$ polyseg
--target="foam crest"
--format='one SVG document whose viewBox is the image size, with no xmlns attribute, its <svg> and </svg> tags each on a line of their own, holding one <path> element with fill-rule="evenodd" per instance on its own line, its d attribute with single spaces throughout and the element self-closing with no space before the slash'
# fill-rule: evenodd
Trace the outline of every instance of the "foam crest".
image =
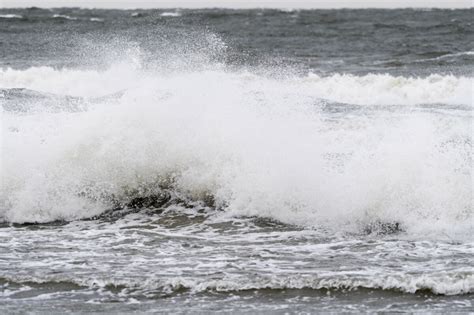
<svg viewBox="0 0 474 315">
<path fill-rule="evenodd" d="M 424 78 L 395 76 L 387 74 L 370 74 L 362 76 L 358 76 L 347 74 L 336 74 L 328 76 L 321 76 L 311 73 L 307 76 L 291 76 L 280 82 L 284 82 L 305 95 L 344 103 L 362 105 L 396 105 L 439 104 L 472 105 L 472 90 L 474 86 L 473 78 L 434 74 Z M 138 51 L 136 55 L 113 65 L 107 71 L 60 69 L 55 69 L 51 67 L 34 67 L 23 70 L 17 70 L 9 68 L 0 69 L 0 88 L 26 88 L 44 92 L 87 97 L 106 95 L 120 90 L 138 86 L 143 81 L 155 77 L 155 73 L 140 71 L 142 67 Z M 257 75 L 247 71 L 237 71 L 228 74 L 235 77 L 240 77 L 240 81 L 265 81 L 272 78 Z"/>
<path fill-rule="evenodd" d="M 472 105 L 472 90 L 474 83 L 473 78 L 463 77 L 457 77 L 450 75 L 445 76 L 434 74 L 424 78 L 393 76 L 386 74 L 370 74 L 363 76 L 345 75 L 338 74 L 328 77 L 321 77 L 314 74 L 310 74 L 305 83 L 310 88 L 314 89 L 315 93 L 321 97 L 340 102 L 363 105 L 410 105 L 435 103 Z"/>
<path fill-rule="evenodd" d="M 334 292 L 341 291 L 350 291 L 362 289 L 371 289 L 392 290 L 412 294 L 421 291 L 426 291 L 439 295 L 455 295 L 471 293 L 474 288 L 474 280 L 470 274 L 464 278 L 457 278 L 451 275 L 436 275 L 432 276 L 396 274 L 386 276 L 376 275 L 372 278 L 363 278 L 359 279 L 345 275 L 327 277 L 307 276 L 276 276 L 272 277 L 264 276 L 255 277 L 251 279 L 244 277 L 234 277 L 230 276 L 224 279 L 206 280 L 182 277 L 177 277 L 170 279 L 165 279 L 155 276 L 145 280 L 135 280 L 127 279 L 123 280 L 111 278 L 103 279 L 92 278 L 82 279 L 71 279 L 67 276 L 54 276 L 47 280 L 38 279 L 34 276 L 19 276 L 6 278 L 9 281 L 15 283 L 36 283 L 40 284 L 49 282 L 56 283 L 74 284 L 80 287 L 88 287 L 92 289 L 107 289 L 111 287 L 122 287 L 133 292 L 134 296 L 160 294 L 170 294 L 185 290 L 194 293 L 202 293 L 207 291 L 220 292 L 234 292 L 252 290 L 282 290 L 301 289 L 330 290 Z"/>
<path fill-rule="evenodd" d="M 0 14 L 0 18 L 7 19 L 23 19 L 23 16 L 22 15 L 14 14 Z"/>
<path fill-rule="evenodd" d="M 54 14 L 52 17 L 56 19 L 72 20 L 77 20 L 77 18 L 76 17 L 72 17 L 67 15 L 58 14 Z"/>
<path fill-rule="evenodd" d="M 233 216 L 263 216 L 289 223 L 352 231 L 374 221 L 398 222 L 406 232 L 425 234 L 429 232 L 467 237 L 472 231 L 472 112 L 462 107 L 445 116 L 430 108 L 412 105 L 434 103 L 471 105 L 472 78 L 434 75 L 426 78 L 408 78 L 379 75 L 356 76 L 336 75 L 328 77 L 278 78 L 222 69 L 165 74 L 145 72 L 121 65 L 104 72 L 45 68 L 20 70 L 4 69 L 0 75 L 0 88 L 22 87 L 45 92 L 90 97 L 125 90 L 120 97 L 89 104 L 86 110 L 75 112 L 36 112 L 21 114 L 3 111 L 2 117 L 2 202 L 0 216 L 5 220 L 15 222 L 42 222 L 60 219 L 68 220 L 93 216 L 112 207 L 110 200 L 128 201 L 130 197 L 157 194 L 167 188 L 190 200 L 211 200 L 214 206 Z M 358 107 L 333 102 L 363 105 Z M 385 104 L 397 107 L 379 107 Z"/>
<path fill-rule="evenodd" d="M 106 71 L 59 69 L 55 69 L 51 67 L 34 67 L 23 70 L 16 70 L 9 68 L 0 71 L 0 88 L 25 88 L 41 92 L 52 93 L 62 95 L 66 95 L 88 97 L 95 97 L 105 95 L 134 86 L 139 78 L 139 74 L 136 64 L 128 62 L 115 65 Z"/>
<path fill-rule="evenodd" d="M 177 12 L 164 12 L 160 14 L 160 16 L 165 17 L 180 17 L 181 15 L 181 13 Z"/>
</svg>

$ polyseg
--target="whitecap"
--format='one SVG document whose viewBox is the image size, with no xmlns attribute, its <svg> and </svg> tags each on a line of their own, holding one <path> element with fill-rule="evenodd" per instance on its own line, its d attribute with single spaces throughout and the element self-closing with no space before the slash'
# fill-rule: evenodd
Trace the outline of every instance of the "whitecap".
<svg viewBox="0 0 474 315">
<path fill-rule="evenodd" d="M 177 17 L 181 16 L 181 13 L 177 12 L 164 12 L 160 14 L 160 16 L 165 17 Z"/>
<path fill-rule="evenodd" d="M 23 19 L 23 16 L 22 15 L 14 14 L 2 14 L 4 15 L 0 15 L 0 18 L 7 19 Z"/>
<path fill-rule="evenodd" d="M 76 19 L 78 18 L 69 16 L 67 15 L 55 14 L 54 13 L 53 18 L 58 19 L 74 20 L 78 20 Z"/>
<path fill-rule="evenodd" d="M 446 54 L 436 57 L 417 60 L 419 62 L 430 61 L 437 60 L 441 60 L 458 57 L 467 56 L 472 56 L 474 55 L 474 51 L 462 51 L 464 52 L 450 53 Z"/>
</svg>

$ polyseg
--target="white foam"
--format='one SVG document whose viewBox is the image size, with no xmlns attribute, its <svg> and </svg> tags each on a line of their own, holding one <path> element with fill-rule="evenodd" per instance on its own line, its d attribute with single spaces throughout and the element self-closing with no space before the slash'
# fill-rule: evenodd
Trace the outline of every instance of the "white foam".
<svg viewBox="0 0 474 315">
<path fill-rule="evenodd" d="M 474 51 L 462 51 L 464 52 L 451 53 L 445 54 L 437 57 L 424 59 L 418 60 L 421 61 L 427 61 L 438 60 L 442 60 L 455 57 L 469 56 L 473 56 L 474 55 Z"/>
<path fill-rule="evenodd" d="M 227 275 L 227 277 L 214 280 L 179 276 L 163 278 L 163 274 L 159 276 L 153 275 L 146 279 L 124 279 L 110 276 L 98 278 L 83 273 L 83 279 L 74 279 L 66 273 L 48 276 L 46 280 L 28 274 L 4 277 L 14 282 L 23 282 L 44 283 L 49 281 L 74 283 L 81 286 L 93 288 L 119 287 L 132 288 L 140 292 L 164 292 L 169 294 L 184 288 L 189 290 L 193 293 L 200 293 L 208 291 L 224 292 L 266 289 L 275 289 L 279 290 L 292 289 L 302 289 L 309 288 L 313 289 L 344 290 L 371 289 L 394 290 L 407 293 L 428 290 L 435 294 L 446 295 L 458 295 L 472 293 L 474 289 L 474 277 L 470 274 L 456 277 L 452 274 L 444 274 L 440 273 L 427 275 L 420 274 L 392 273 L 387 275 L 375 274 L 368 277 L 359 275 L 355 272 L 340 273 L 324 272 L 319 275 L 304 274 L 290 275 L 278 274 L 271 276 L 255 276 L 251 278 L 240 276 Z M 213 268 L 219 268 L 219 264 L 213 263 Z M 222 267 L 229 263 L 224 262 Z"/>
<path fill-rule="evenodd" d="M 69 16 L 67 15 L 55 14 L 54 13 L 53 18 L 59 19 L 74 20 L 78 20 L 76 19 L 78 18 Z"/>
<path fill-rule="evenodd" d="M 328 77 L 322 77 L 310 73 L 305 84 L 321 97 L 340 102 L 363 105 L 407 105 L 435 103 L 472 105 L 472 89 L 474 82 L 473 78 L 463 77 L 456 77 L 452 75 L 445 75 L 445 76 L 434 74 L 424 78 L 393 76 L 386 74 L 370 74 L 363 76 L 358 76 L 343 74 L 338 74 Z"/>
<path fill-rule="evenodd" d="M 435 103 L 472 106 L 472 78 L 434 75 L 424 78 L 395 77 L 388 75 L 343 75 L 276 78 L 218 68 L 212 71 L 193 71 L 170 74 L 143 72 L 131 66 L 120 65 L 104 72 L 55 69 L 45 67 L 22 70 L 4 69 L 0 72 L 0 88 L 23 87 L 39 91 L 88 97 L 98 96 L 126 89 L 121 99 L 91 105 L 87 111 L 75 112 L 15 114 L 3 111 L 2 124 L 2 201 L 0 214 L 5 220 L 17 222 L 80 218 L 95 215 L 108 207 L 102 196 L 123 196 L 127 191 L 151 187 L 164 177 L 174 178 L 175 189 L 189 198 L 199 199 L 209 193 L 231 215 L 257 215 L 308 226 L 323 226 L 338 230 L 352 230 L 362 223 L 376 220 L 400 222 L 410 233 L 444 233 L 466 237 L 472 234 L 472 114 L 465 110 L 453 115 L 442 115 L 413 105 Z M 362 107 L 338 116 L 327 112 L 326 100 L 362 105 Z M 380 109 L 378 105 L 395 105 L 395 108 Z M 86 190 L 88 198 L 80 197 Z"/>
<path fill-rule="evenodd" d="M 362 76 L 357 76 L 349 74 L 336 74 L 328 76 L 321 76 L 311 73 L 306 77 L 294 77 L 283 80 L 276 80 L 276 84 L 288 85 L 296 91 L 301 92 L 306 96 L 320 98 L 338 102 L 361 105 L 401 105 L 434 104 L 438 103 L 458 105 L 472 105 L 472 89 L 474 85 L 474 79 L 467 77 L 457 77 L 453 75 L 440 75 L 434 74 L 424 78 L 414 77 L 392 76 L 388 74 L 370 74 Z M 26 88 L 44 92 L 88 97 L 105 95 L 120 90 L 137 86 L 140 79 L 145 73 L 138 72 L 137 65 L 129 62 L 114 65 L 109 70 L 102 72 L 91 70 L 56 69 L 49 67 L 34 67 L 24 70 L 16 70 L 9 68 L 0 69 L 0 88 Z M 235 72 L 228 75 L 244 82 L 256 82 L 260 81 L 271 84 L 271 79 L 253 74 L 249 72 Z M 48 76 L 48 80 L 43 79 Z"/>
<path fill-rule="evenodd" d="M 181 16 L 181 13 L 177 12 L 164 12 L 160 14 L 160 16 L 165 17 L 177 17 Z"/>
<path fill-rule="evenodd" d="M 0 18 L 11 19 L 22 19 L 23 17 L 22 15 L 14 14 L 2 14 L 1 13 Z"/>
<path fill-rule="evenodd" d="M 132 63 L 115 65 L 107 71 L 103 72 L 92 70 L 79 70 L 61 69 L 57 70 L 50 67 L 34 67 L 23 70 L 16 70 L 9 68 L 0 70 L 0 88 L 26 88 L 42 92 L 76 96 L 91 97 L 106 95 L 136 85 L 132 83 L 139 78 L 139 74 Z"/>
</svg>

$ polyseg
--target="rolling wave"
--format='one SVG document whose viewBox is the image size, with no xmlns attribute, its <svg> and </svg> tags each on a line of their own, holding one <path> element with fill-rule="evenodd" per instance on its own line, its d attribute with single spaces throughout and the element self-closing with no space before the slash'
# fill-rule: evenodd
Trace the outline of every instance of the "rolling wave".
<svg viewBox="0 0 474 315">
<path fill-rule="evenodd" d="M 177 277 L 166 279 L 152 277 L 144 281 L 130 281 L 130 279 L 100 279 L 96 278 L 78 279 L 72 279 L 67 276 L 54 276 L 49 279 L 40 279 L 31 276 L 13 277 L 0 277 L 0 282 L 4 282 L 22 285 L 49 284 L 53 286 L 59 286 L 62 290 L 66 287 L 77 290 L 82 288 L 99 289 L 108 289 L 112 291 L 119 289 L 129 291 L 135 296 L 142 294 L 151 295 L 160 295 L 186 291 L 197 293 L 209 291 L 220 292 L 231 292 L 251 290 L 280 290 L 303 289 L 339 291 L 350 291 L 362 289 L 389 290 L 407 293 L 428 292 L 432 294 L 447 295 L 468 294 L 474 291 L 474 277 L 470 275 L 463 276 L 441 275 L 428 277 L 421 275 L 409 275 L 400 273 L 396 275 L 375 276 L 371 278 L 362 277 L 358 279 L 357 276 L 349 275 L 330 276 L 326 277 L 293 275 L 276 277 L 260 276 L 250 279 L 246 277 L 210 280 L 201 280 L 193 278 Z"/>
<path fill-rule="evenodd" d="M 2 179 L 0 217 L 6 222 L 44 222 L 92 217 L 119 205 L 126 205 L 171 191 L 182 200 L 201 201 L 232 216 L 261 216 L 292 224 L 349 230 L 371 222 L 394 222 L 409 233 L 446 233 L 464 238 L 472 234 L 472 92 L 473 78 L 433 75 L 423 78 L 401 77 L 374 74 L 362 76 L 338 74 L 325 77 L 316 75 L 282 78 L 220 68 L 167 74 L 140 70 L 130 66 L 119 65 L 106 71 L 59 69 L 37 67 L 24 70 L 4 69 L 0 70 L 0 87 L 4 89 L 2 120 Z M 11 111 L 7 109 L 18 103 L 25 96 L 7 99 L 5 91 L 16 88 L 30 89 L 45 94 L 34 101 L 36 110 Z M 81 110 L 72 110 L 70 105 L 77 97 L 82 100 Z M 44 109 L 56 103 L 55 111 Z"/>
<path fill-rule="evenodd" d="M 68 15 L 60 14 L 55 14 L 51 17 L 55 19 L 72 20 L 77 20 L 77 18 L 76 17 L 72 17 Z"/>
<path fill-rule="evenodd" d="M 0 18 L 7 19 L 23 19 L 24 17 L 22 15 L 14 14 L 0 14 Z"/>
<path fill-rule="evenodd" d="M 458 77 L 451 75 L 440 75 L 434 74 L 427 77 L 412 77 L 394 76 L 387 74 L 370 74 L 362 76 L 347 74 L 336 74 L 328 76 L 321 76 L 311 73 L 306 76 L 291 77 L 285 80 L 276 80 L 277 84 L 288 84 L 298 91 L 315 98 L 323 98 L 331 101 L 362 105 L 408 105 L 438 103 L 449 104 L 472 105 L 472 89 L 474 81 L 471 77 Z M 152 82 L 156 78 L 148 73 L 137 71 L 133 66 L 121 64 L 102 72 L 90 70 L 56 69 L 49 67 L 34 67 L 23 70 L 17 70 L 9 68 L 0 69 L 0 88 L 25 88 L 42 92 L 85 97 L 101 96 L 125 89 Z M 203 79 L 222 75 L 251 84 L 256 81 L 271 82 L 272 78 L 264 77 L 245 71 L 229 73 L 221 70 L 202 72 Z"/>
</svg>

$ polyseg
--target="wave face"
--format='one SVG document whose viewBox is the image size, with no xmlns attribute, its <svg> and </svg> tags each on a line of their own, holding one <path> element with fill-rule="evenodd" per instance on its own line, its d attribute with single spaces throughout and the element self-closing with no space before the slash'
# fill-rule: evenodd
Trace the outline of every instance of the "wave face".
<svg viewBox="0 0 474 315">
<path fill-rule="evenodd" d="M 0 86 L 3 90 L 2 134 L 2 191 L 0 217 L 6 222 L 42 222 L 88 218 L 133 200 L 170 191 L 181 200 L 209 202 L 213 208 L 225 210 L 226 215 L 267 217 L 287 223 L 336 230 L 354 231 L 373 222 L 395 222 L 409 233 L 445 233 L 467 238 L 472 232 L 472 78 L 451 76 L 408 77 L 385 75 L 276 75 L 279 69 L 271 69 L 264 74 L 217 65 L 204 69 L 168 72 L 150 71 L 134 64 L 121 63 L 103 71 L 36 67 L 20 70 L 5 68 L 0 71 Z M 37 100 L 25 107 L 25 93 Z M 26 89 L 10 97 L 13 87 Z"/>
</svg>

